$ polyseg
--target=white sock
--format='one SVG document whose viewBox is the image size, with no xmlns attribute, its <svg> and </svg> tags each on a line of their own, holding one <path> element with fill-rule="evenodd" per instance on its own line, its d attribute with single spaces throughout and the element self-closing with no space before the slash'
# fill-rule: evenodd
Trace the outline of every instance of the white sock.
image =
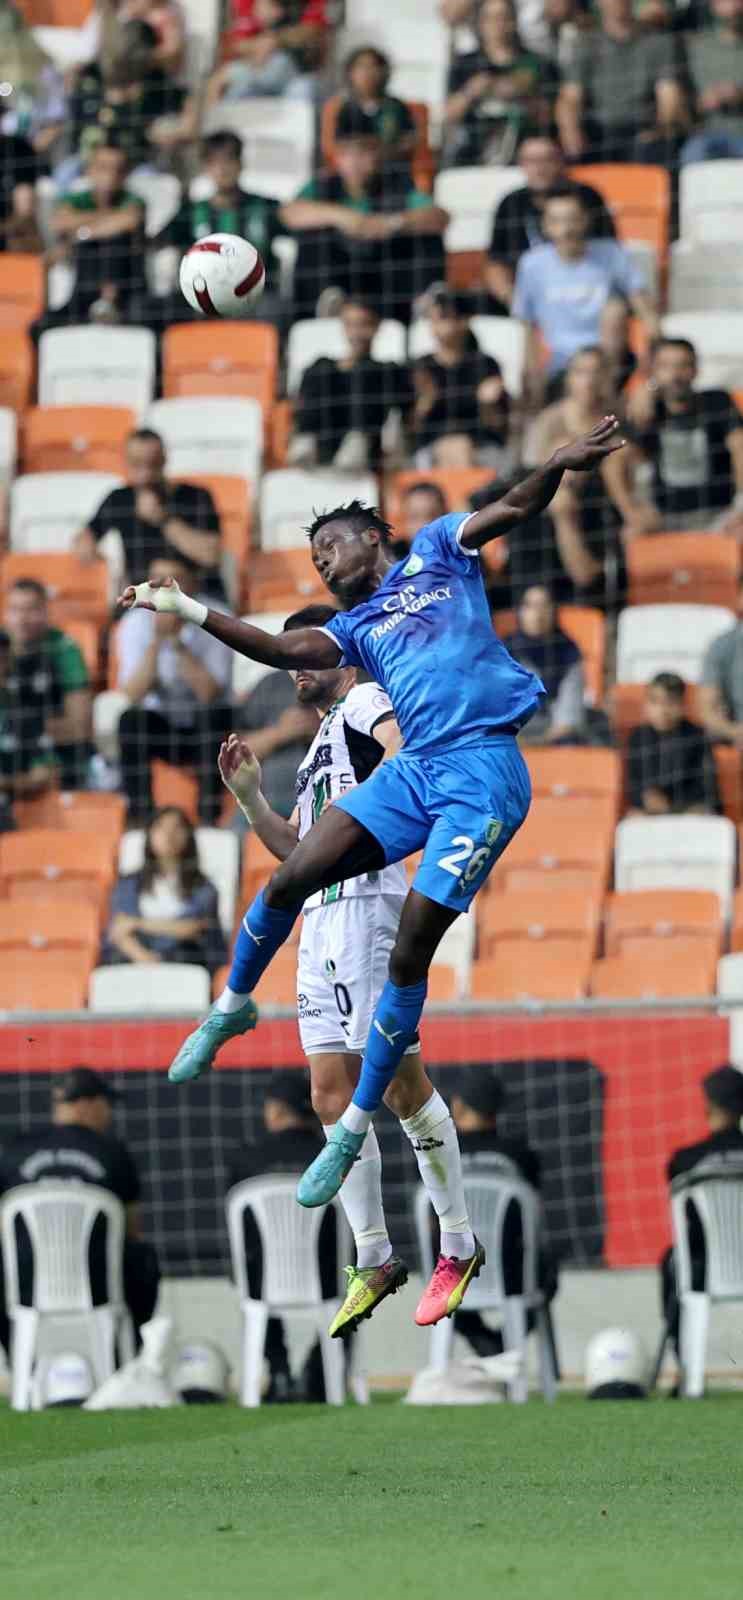
<svg viewBox="0 0 743 1600">
<path fill-rule="evenodd" d="M 474 1253 L 475 1245 L 465 1202 L 460 1152 L 456 1130 L 447 1107 L 438 1091 L 434 1091 L 428 1102 L 410 1118 L 401 1120 L 401 1126 L 409 1138 L 415 1154 L 420 1174 L 438 1218 L 441 1232 L 441 1254 L 467 1260 Z"/>
<path fill-rule="evenodd" d="M 381 1188 L 381 1155 L 374 1127 L 370 1125 L 359 1154 L 339 1192 L 339 1197 L 354 1238 L 359 1270 L 382 1265 L 392 1253 L 383 1208 Z M 332 1129 L 331 1125 L 323 1127 L 326 1140 L 331 1135 Z"/>
<path fill-rule="evenodd" d="M 216 1009 L 225 1014 L 231 1014 L 242 1008 L 250 997 L 248 993 L 236 993 L 227 986 L 215 1001 Z"/>
<path fill-rule="evenodd" d="M 370 1128 L 372 1121 L 372 1113 L 360 1108 L 351 1101 L 340 1119 L 341 1124 L 350 1132 L 357 1134 L 364 1133 Z"/>
</svg>

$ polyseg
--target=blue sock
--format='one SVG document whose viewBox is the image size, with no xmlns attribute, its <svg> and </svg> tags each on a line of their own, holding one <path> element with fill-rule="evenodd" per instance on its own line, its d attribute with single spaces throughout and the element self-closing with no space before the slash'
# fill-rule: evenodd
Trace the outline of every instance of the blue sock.
<svg viewBox="0 0 743 1600">
<path fill-rule="evenodd" d="M 260 891 L 246 913 L 239 930 L 235 945 L 227 985 L 234 993 L 241 994 L 252 992 L 277 951 L 288 937 L 301 909 L 300 905 L 287 910 L 270 908 L 265 903 L 263 891 Z"/>
<path fill-rule="evenodd" d="M 427 987 L 426 979 L 410 986 L 399 987 L 388 979 L 378 1001 L 367 1043 L 358 1084 L 352 1098 L 352 1103 L 363 1110 L 372 1113 L 376 1111 L 405 1051 L 413 1041 L 425 1002 Z"/>
</svg>

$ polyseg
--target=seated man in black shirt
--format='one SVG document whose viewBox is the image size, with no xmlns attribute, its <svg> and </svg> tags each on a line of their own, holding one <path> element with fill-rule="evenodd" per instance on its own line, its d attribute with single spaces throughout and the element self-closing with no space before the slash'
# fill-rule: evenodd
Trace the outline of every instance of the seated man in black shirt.
<svg viewBox="0 0 743 1600">
<path fill-rule="evenodd" d="M 703 728 L 684 716 L 685 683 L 676 673 L 661 672 L 646 686 L 645 721 L 633 730 L 630 736 L 628 754 L 629 797 L 631 806 L 637 811 L 653 815 L 688 812 L 704 814 L 716 813 L 721 809 L 713 753 Z"/>
<path fill-rule="evenodd" d="M 323 356 L 311 364 L 303 374 L 295 408 L 294 431 L 287 458 L 291 466 L 333 465 L 340 470 L 378 470 L 382 460 L 382 429 L 392 410 L 407 413 L 413 401 L 412 385 L 406 369 L 394 363 L 376 360 L 370 353 L 380 320 L 376 309 L 360 300 L 348 298 L 342 308 L 341 318 L 349 352 L 338 360 Z"/>
<path fill-rule="evenodd" d="M 518 162 L 526 178 L 526 185 L 505 195 L 496 209 L 485 273 L 485 283 L 491 297 L 499 304 L 494 308 L 507 312 L 512 301 L 516 270 L 520 256 L 528 249 L 546 241 L 541 228 L 546 193 L 566 180 L 568 175 L 563 154 L 558 141 L 546 135 L 527 135 L 519 145 Z M 615 238 L 614 224 L 605 202 L 597 190 L 588 184 L 576 184 L 589 216 L 589 238 Z"/>
<path fill-rule="evenodd" d="M 183 483 L 169 484 L 166 475 L 166 457 L 162 439 L 153 429 L 139 428 L 128 437 L 126 451 L 128 484 L 108 494 L 87 526 L 75 536 L 72 549 L 83 562 L 99 558 L 99 542 L 109 533 L 118 532 L 122 542 L 126 573 L 131 581 L 140 581 L 153 559 L 184 556 L 196 567 L 199 591 L 222 596 L 223 592 L 220 571 L 221 551 L 219 518 L 211 494 L 204 487 Z"/>
<path fill-rule="evenodd" d="M 514 458 L 510 443 L 511 415 L 510 402 L 497 360 L 482 351 L 470 326 L 468 300 L 444 286 L 437 286 L 426 299 L 433 349 L 414 364 L 413 375 L 416 397 L 409 427 L 417 466 L 464 467 L 476 464 L 491 466 L 501 472 L 513 466 Z"/>
<path fill-rule="evenodd" d="M 52 1119 L 49 1126 L 22 1135 L 4 1147 L 0 1160 L 0 1194 L 21 1185 L 51 1178 L 90 1183 L 114 1193 L 126 1209 L 126 1231 L 123 1262 L 124 1296 L 137 1330 L 154 1315 L 160 1276 L 155 1246 L 142 1240 L 138 1210 L 140 1180 L 128 1148 L 111 1133 L 112 1103 L 119 1096 L 107 1080 L 87 1067 L 77 1067 L 54 1080 L 52 1092 Z M 0 1255 L 0 1344 L 9 1352 L 9 1320 L 6 1307 Z M 105 1284 L 105 1267 L 93 1251 L 91 1263 L 95 1300 L 101 1300 Z M 20 1245 L 21 1292 L 24 1299 L 32 1266 Z"/>
<path fill-rule="evenodd" d="M 705 1287 L 706 1259 L 703 1229 L 693 1201 L 695 1181 L 718 1177 L 733 1177 L 743 1184 L 743 1136 L 740 1125 L 743 1114 L 743 1073 L 730 1065 L 724 1065 L 707 1074 L 702 1084 L 709 1135 L 698 1143 L 677 1149 L 668 1162 L 667 1175 L 672 1193 L 689 1191 L 686 1205 L 693 1290 L 702 1291 Z M 679 1306 L 673 1249 L 668 1249 L 660 1262 L 662 1307 L 668 1334 L 678 1355 Z"/>
<path fill-rule="evenodd" d="M 138 320 L 138 307 L 145 289 L 143 242 L 144 207 L 142 200 L 126 188 L 128 168 L 125 152 L 109 140 L 93 149 L 88 164 L 86 185 L 63 194 L 52 215 L 51 224 L 56 243 L 54 259 L 70 259 L 75 269 L 75 282 L 69 301 L 57 311 L 47 310 L 30 328 L 35 341 L 48 329 L 92 321 L 107 324 Z"/>
</svg>

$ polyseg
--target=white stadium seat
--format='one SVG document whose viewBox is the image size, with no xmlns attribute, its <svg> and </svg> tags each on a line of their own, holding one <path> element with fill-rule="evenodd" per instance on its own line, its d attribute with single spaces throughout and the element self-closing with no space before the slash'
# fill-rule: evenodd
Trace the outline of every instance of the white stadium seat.
<svg viewBox="0 0 743 1600">
<path fill-rule="evenodd" d="M 371 505 L 376 503 L 378 492 L 376 479 L 372 475 L 336 474 L 324 471 L 310 472 L 289 468 L 267 473 L 262 480 L 260 500 L 261 546 L 264 550 L 302 548 L 307 542 L 305 527 L 315 513 L 357 498 Z"/>
<path fill-rule="evenodd" d="M 228 129 L 235 132 L 243 141 L 241 184 L 245 189 L 285 201 L 293 198 L 312 175 L 315 143 L 315 114 L 313 105 L 298 98 L 254 98 L 237 102 L 220 101 L 207 113 L 204 124 L 204 133 Z"/>
<path fill-rule="evenodd" d="M 261 680 L 272 671 L 278 670 L 264 664 L 253 661 L 246 657 L 236 653 L 234 658 L 233 673 L 233 696 L 238 700 L 245 700 Z M 286 613 L 264 612 L 245 616 L 243 620 L 271 634 L 276 634 L 282 630 Z"/>
<path fill-rule="evenodd" d="M 145 225 L 147 237 L 152 239 L 172 220 L 180 206 L 182 191 L 180 180 L 174 174 L 151 172 L 140 170 L 132 174 L 127 180 L 127 188 L 145 203 Z"/>
<path fill-rule="evenodd" d="M 289 332 L 287 350 L 287 389 L 290 396 L 297 393 L 304 370 L 322 356 L 338 360 L 349 352 L 340 316 L 327 318 L 303 319 L 294 323 Z M 372 345 L 372 358 L 381 361 L 404 363 L 406 358 L 406 333 L 403 324 L 393 319 L 385 319 L 380 323 Z"/>
<path fill-rule="evenodd" d="M 220 0 L 180 0 L 180 8 L 185 21 L 186 41 L 186 70 L 188 81 L 200 90 L 202 77 L 211 70 L 215 60 L 222 10 Z"/>
<path fill-rule="evenodd" d="M 701 310 L 688 312 L 675 312 L 662 318 L 662 334 L 688 339 L 695 346 L 698 362 L 697 387 L 701 389 L 713 387 L 734 388 L 743 387 L 743 311 Z"/>
<path fill-rule="evenodd" d="M 106 496 L 124 482 L 120 477 L 102 472 L 43 472 L 18 476 L 11 488 L 10 541 L 12 550 L 20 552 L 68 551 L 73 535 L 86 525 Z"/>
<path fill-rule="evenodd" d="M 446 237 L 446 251 L 485 249 L 489 246 L 494 214 L 502 198 L 507 194 L 525 185 L 526 179 L 520 168 L 494 165 L 448 168 L 437 174 L 434 185 L 434 199 L 449 215 L 451 220 Z M 458 224 L 477 224 L 478 232 L 459 233 Z"/>
<path fill-rule="evenodd" d="M 193 964 L 160 963 L 151 964 L 133 964 L 104 966 L 95 969 L 91 975 L 89 993 L 89 1010 L 94 1013 L 120 1014 L 144 1016 L 167 1015 L 196 1016 L 210 1006 L 210 979 L 206 968 Z"/>
<path fill-rule="evenodd" d="M 10 483 L 15 473 L 17 457 L 17 421 L 15 411 L 7 407 L 0 407 L 0 485 L 6 485 Z"/>
<path fill-rule="evenodd" d="M 115 394 L 116 404 L 129 407 L 139 415 L 145 411 L 154 394 L 156 343 L 152 330 L 139 327 L 103 327 L 87 324 L 48 330 L 42 334 L 39 344 L 39 374 L 38 401 L 41 406 L 101 404 Z"/>
<path fill-rule="evenodd" d="M 739 1000 L 743 999 L 743 953 L 732 953 L 722 957 L 718 963 L 717 974 L 717 994 L 725 998 Z"/>
<path fill-rule="evenodd" d="M 622 683 L 645 683 L 658 671 L 676 671 L 688 682 L 698 683 L 706 649 L 713 639 L 735 625 L 736 619 L 732 611 L 724 607 L 697 605 L 650 605 L 630 607 L 621 612 L 618 624 L 617 647 L 617 682 Z"/>
<path fill-rule="evenodd" d="M 682 240 L 694 240 L 707 245 L 725 240 L 739 240 L 743 231 L 743 160 L 715 160 L 686 164 L 681 167 L 679 185 L 680 235 Z"/>
<path fill-rule="evenodd" d="M 155 401 L 148 409 L 146 423 L 161 435 L 165 443 L 169 476 L 183 477 L 189 474 L 243 476 L 252 488 L 260 475 L 263 440 L 263 418 L 260 403 L 250 398 L 182 397 Z"/>
<path fill-rule="evenodd" d="M 472 330 L 483 352 L 497 360 L 501 368 L 506 388 L 512 396 L 520 394 L 522 386 L 526 339 L 524 326 L 521 321 L 513 318 L 482 315 L 475 315 L 470 320 Z M 409 355 L 412 360 L 429 353 L 433 348 L 433 340 L 428 319 L 423 316 L 411 324 L 409 340 Z"/>
<path fill-rule="evenodd" d="M 625 818 L 617 827 L 615 838 L 615 887 L 618 892 L 659 888 L 712 890 L 718 894 L 724 914 L 729 909 L 734 884 L 736 853 L 736 832 L 733 823 L 726 817 L 689 815 L 679 818 L 674 816 Z"/>
<path fill-rule="evenodd" d="M 236 835 L 225 829 L 200 826 L 195 831 L 200 866 L 206 877 L 211 880 L 218 892 L 220 921 L 227 936 L 232 935 L 239 876 L 239 843 Z M 131 828 L 123 834 L 119 846 L 119 872 L 123 875 L 139 871 L 143 863 L 144 853 L 144 830 Z"/>
<path fill-rule="evenodd" d="M 716 243 L 713 250 L 700 242 L 679 241 L 671 246 L 669 282 L 669 311 L 678 314 L 707 310 L 712 302 L 720 309 L 743 311 L 743 262 L 740 243 L 724 242 Z"/>
<path fill-rule="evenodd" d="M 375 18 L 361 22 L 352 12 L 346 14 L 346 26 L 337 36 L 336 57 L 341 61 L 356 47 L 373 45 L 388 53 L 393 64 L 388 92 L 406 101 L 423 102 L 428 106 L 432 141 L 437 143 L 438 129 L 444 102 L 449 61 L 449 30 L 419 6 L 415 15 L 410 0 L 406 0 L 402 11 L 393 5 L 377 4 Z"/>
</svg>

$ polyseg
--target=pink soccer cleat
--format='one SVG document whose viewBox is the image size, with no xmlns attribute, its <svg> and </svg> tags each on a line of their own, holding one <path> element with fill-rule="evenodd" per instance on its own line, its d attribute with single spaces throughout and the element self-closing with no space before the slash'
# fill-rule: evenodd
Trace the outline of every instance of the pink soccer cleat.
<svg viewBox="0 0 743 1600">
<path fill-rule="evenodd" d="M 465 1260 L 440 1255 L 431 1278 L 418 1304 L 415 1315 L 415 1323 L 421 1326 L 433 1325 L 446 1316 L 452 1316 L 459 1308 L 472 1279 L 478 1275 L 486 1260 L 485 1251 L 475 1238 L 475 1253 Z"/>
</svg>

